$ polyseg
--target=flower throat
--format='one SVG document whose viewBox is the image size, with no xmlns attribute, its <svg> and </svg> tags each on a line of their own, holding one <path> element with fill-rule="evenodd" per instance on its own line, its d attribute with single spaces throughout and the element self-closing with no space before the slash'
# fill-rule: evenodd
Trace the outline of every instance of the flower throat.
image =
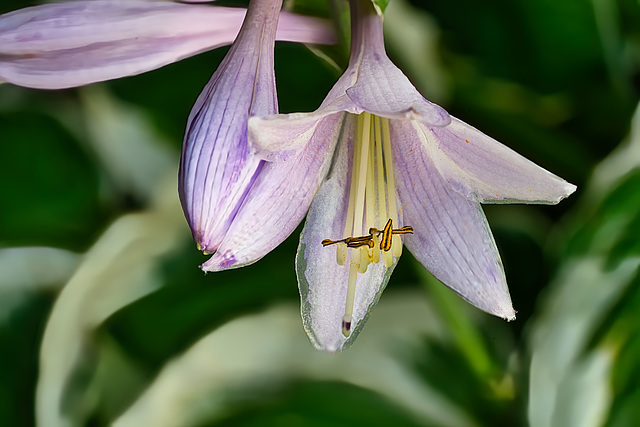
<svg viewBox="0 0 640 427">
<path fill-rule="evenodd" d="M 344 315 L 342 323 L 342 333 L 347 338 L 351 332 L 357 273 L 365 274 L 370 263 L 378 263 L 382 260 L 387 268 L 393 266 L 393 257 L 400 257 L 402 250 L 401 234 L 413 233 L 413 228 L 408 226 L 394 229 L 393 225 L 398 223 L 398 213 L 388 119 L 365 112 L 356 117 L 356 134 L 351 172 L 350 194 L 343 236 L 351 236 L 338 240 L 326 239 L 322 241 L 323 246 L 336 245 L 336 260 L 339 265 L 345 265 L 348 247 L 352 249 L 350 255 L 348 284 Z"/>
</svg>

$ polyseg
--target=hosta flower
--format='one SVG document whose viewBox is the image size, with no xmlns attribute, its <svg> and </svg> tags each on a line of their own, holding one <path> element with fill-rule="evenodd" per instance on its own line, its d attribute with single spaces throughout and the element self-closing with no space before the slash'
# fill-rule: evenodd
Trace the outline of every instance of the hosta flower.
<svg viewBox="0 0 640 427">
<path fill-rule="evenodd" d="M 251 154 L 247 142 L 247 121 L 250 115 L 267 115 L 277 113 L 277 104 L 273 58 L 275 39 L 315 43 L 332 42 L 332 34 L 322 20 L 283 13 L 278 20 L 282 0 L 252 0 L 246 15 L 244 9 L 181 4 L 161 1 L 133 0 L 92 0 L 44 5 L 25 9 L 0 16 L 0 80 L 30 87 L 52 89 L 71 87 L 141 73 L 194 54 L 226 44 L 237 39 L 196 102 L 189 117 L 180 168 L 180 196 L 186 216 L 198 246 L 205 252 L 215 252 L 250 188 L 258 178 L 264 162 Z"/>
<path fill-rule="evenodd" d="M 315 347 L 333 352 L 352 342 L 376 303 L 402 253 L 403 244 L 437 278 L 478 308 L 506 319 L 515 318 L 499 255 L 480 203 L 557 203 L 575 190 L 575 186 L 550 173 L 424 99 L 385 54 L 381 18 L 368 0 L 351 0 L 352 29 L 350 65 L 316 112 L 251 118 L 249 122 L 249 140 L 257 154 L 266 160 L 262 173 L 248 193 L 218 250 L 202 268 L 213 271 L 254 263 L 287 237 L 309 210 L 296 258 L 304 325 Z"/>
<path fill-rule="evenodd" d="M 81 86 L 91 83 L 142 73 L 210 49 L 229 44 L 234 40 L 243 21 L 246 9 L 174 3 L 166 1 L 134 0 L 80 0 L 63 3 L 54 3 L 22 9 L 0 16 L 0 80 L 22 86 L 45 89 L 56 89 Z M 282 12 L 276 39 L 312 43 L 327 43 L 332 41 L 332 35 L 323 21 Z"/>
<path fill-rule="evenodd" d="M 252 0 L 248 12 L 238 37 L 196 102 L 189 117 L 183 145 L 179 176 L 180 180 L 179 190 L 183 208 L 198 247 L 205 253 L 215 252 L 225 236 L 230 224 L 243 202 L 248 190 L 260 175 L 264 162 L 249 152 L 247 137 L 247 125 L 249 116 L 274 114 L 278 112 L 274 70 L 274 45 L 279 12 L 283 0 Z"/>
</svg>

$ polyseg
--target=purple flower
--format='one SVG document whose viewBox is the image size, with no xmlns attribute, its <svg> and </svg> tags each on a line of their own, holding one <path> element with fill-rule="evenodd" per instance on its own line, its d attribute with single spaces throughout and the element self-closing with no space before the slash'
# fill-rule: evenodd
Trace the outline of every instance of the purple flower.
<svg viewBox="0 0 640 427">
<path fill-rule="evenodd" d="M 510 320 L 515 318 L 500 258 L 480 203 L 533 203 L 556 204 L 577 188 L 538 166 L 424 99 L 385 54 L 381 19 L 369 0 L 351 0 L 352 33 L 350 65 L 318 110 L 312 113 L 254 117 L 249 120 L 249 142 L 256 154 L 265 160 L 260 174 L 248 192 L 216 252 L 202 269 L 213 271 L 250 264 L 262 257 L 291 234 L 310 208 L 297 252 L 296 267 L 301 296 L 303 324 L 315 347 L 336 352 L 354 340 L 380 296 L 400 256 L 403 243 L 432 274 L 472 304 L 489 313 Z"/>
<path fill-rule="evenodd" d="M 259 177 L 265 162 L 249 152 L 247 140 L 247 123 L 249 116 L 274 114 L 278 112 L 274 72 L 274 43 L 276 39 L 314 43 L 328 43 L 333 41 L 333 34 L 322 20 L 280 12 L 283 0 L 252 0 L 245 16 L 245 9 L 204 6 L 142 0 L 92 0 L 45 5 L 25 9 L 0 16 L 0 79 L 23 86 L 51 89 L 70 87 L 141 73 L 212 48 L 230 43 L 237 36 L 231 48 L 194 105 L 188 121 L 179 173 L 180 183 L 179 192 L 184 211 L 198 247 L 206 253 L 214 252 L 220 244 L 250 189 Z"/>
<path fill-rule="evenodd" d="M 70 2 L 47 4 L 23 9 L 0 16 L 0 80 L 22 86 L 45 89 L 56 89 L 80 86 L 96 82 L 133 75 L 152 70 L 187 57 L 231 43 L 238 33 L 245 14 L 245 9 L 175 3 L 164 1 L 134 0 L 82 0 Z M 322 20 L 282 12 L 276 39 L 309 43 L 330 43 L 334 37 Z"/>
<path fill-rule="evenodd" d="M 274 70 L 274 47 L 278 17 L 283 0 L 253 0 L 237 38 L 196 102 L 189 117 L 183 145 L 179 176 L 179 189 L 182 206 L 199 249 L 206 254 L 216 252 L 246 197 L 249 190 L 260 175 L 265 162 L 248 151 L 247 124 L 250 116 L 274 114 L 278 112 Z"/>
<path fill-rule="evenodd" d="M 289 236 L 308 212 L 296 259 L 304 325 L 315 347 L 334 352 L 353 342 L 381 294 L 401 254 L 403 245 L 436 277 L 476 307 L 509 320 L 515 318 L 499 256 L 480 203 L 557 203 L 575 191 L 575 186 L 550 173 L 424 99 L 385 54 L 381 18 L 369 0 L 351 0 L 352 24 L 350 66 L 314 113 L 278 115 L 273 66 L 273 45 L 276 38 L 309 42 L 330 42 L 328 32 L 316 21 L 282 13 L 276 35 L 281 0 L 252 0 L 236 41 L 198 99 L 189 118 L 180 169 L 180 197 L 195 239 L 201 250 L 214 255 L 201 267 L 209 272 L 244 266 L 259 260 Z M 244 10 L 138 0 L 94 0 L 39 6 L 0 16 L 0 79 L 24 86 L 51 89 L 69 87 L 140 73 L 232 41 L 244 16 Z"/>
</svg>

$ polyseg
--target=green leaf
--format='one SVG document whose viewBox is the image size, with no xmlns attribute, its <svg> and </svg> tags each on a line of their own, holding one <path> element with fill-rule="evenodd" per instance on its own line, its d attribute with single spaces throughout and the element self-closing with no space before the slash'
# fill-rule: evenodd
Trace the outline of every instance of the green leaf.
<svg viewBox="0 0 640 427">
<path fill-rule="evenodd" d="M 322 427 L 365 425 L 370 426 L 423 426 L 401 409 L 376 393 L 350 384 L 338 382 L 318 382 L 298 381 L 271 392 L 266 398 L 262 393 L 233 404 L 229 409 L 230 414 L 224 419 L 211 424 L 220 427 L 262 426 L 285 427 L 291 426 Z"/>
<path fill-rule="evenodd" d="M 637 412 L 640 396 L 637 391 L 640 325 L 637 320 L 640 307 L 640 248 L 637 242 L 640 228 L 640 208 L 638 192 L 640 177 L 636 153 L 640 144 L 640 130 L 634 125 L 629 141 L 598 166 L 574 216 L 573 226 L 565 229 L 567 242 L 564 251 L 561 269 L 546 295 L 533 325 L 530 343 L 531 350 L 529 412 L 529 422 L 534 427 L 546 425 L 605 425 L 614 426 L 633 425 Z"/>
<path fill-rule="evenodd" d="M 2 142 L 0 146 L 0 159 L 5 160 L 0 170 L 0 199 L 3 207 L 0 211 L 0 227 L 3 231 L 0 237 L 5 245 L 46 245 L 76 249 L 85 247 L 105 216 L 100 209 L 98 189 L 98 174 L 89 156 L 59 122 L 49 116 L 31 112 L 15 112 L 0 115 L 0 128 L 2 132 Z"/>
<path fill-rule="evenodd" d="M 391 0 L 372 0 L 372 1 L 380 10 L 383 14 L 384 14 L 388 5 L 390 1 Z"/>
</svg>

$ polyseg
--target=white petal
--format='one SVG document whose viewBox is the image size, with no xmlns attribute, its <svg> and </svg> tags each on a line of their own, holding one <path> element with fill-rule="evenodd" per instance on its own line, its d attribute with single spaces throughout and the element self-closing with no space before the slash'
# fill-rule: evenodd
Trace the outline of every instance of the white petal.
<svg viewBox="0 0 640 427">
<path fill-rule="evenodd" d="M 366 273 L 357 275 L 354 308 L 351 335 L 347 338 L 342 333 L 342 322 L 345 309 L 349 271 L 349 258 L 354 251 L 348 249 L 348 256 L 344 266 L 338 265 L 336 259 L 336 245 L 323 247 L 321 240 L 328 238 L 335 239 L 343 237 L 348 200 L 350 164 L 347 145 L 347 141 L 341 141 L 328 179 L 321 187 L 313 202 L 301 237 L 296 260 L 296 268 L 301 295 L 302 315 L 304 326 L 314 346 L 321 350 L 333 352 L 342 350 L 354 341 L 381 295 L 397 262 L 396 258 L 391 268 L 386 268 L 383 262 L 369 265 Z M 345 126 L 345 138 L 351 138 L 355 133 L 353 126 L 353 116 L 348 116 Z"/>
</svg>

